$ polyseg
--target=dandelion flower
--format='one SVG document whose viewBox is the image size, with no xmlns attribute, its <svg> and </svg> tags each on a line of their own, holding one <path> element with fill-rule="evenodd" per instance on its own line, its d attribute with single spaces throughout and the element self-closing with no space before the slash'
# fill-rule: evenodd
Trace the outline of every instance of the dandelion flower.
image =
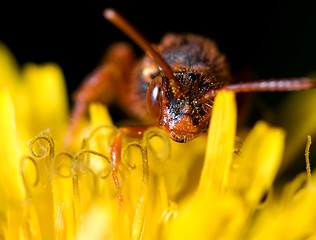
<svg viewBox="0 0 316 240">
<path fill-rule="evenodd" d="M 237 113 L 234 93 L 229 91 L 220 91 L 216 97 L 208 134 L 185 144 L 170 141 L 164 131 L 158 128 L 149 128 L 141 138 L 122 137 L 122 160 L 119 166 L 113 166 L 110 157 L 111 145 L 118 130 L 113 122 L 106 106 L 96 103 L 91 104 L 89 108 L 89 117 L 82 125 L 71 152 L 63 151 L 62 141 L 67 125 L 68 112 L 65 84 L 61 69 L 55 64 L 49 63 L 44 65 L 28 64 L 20 70 L 9 50 L 1 43 L 0 48 L 0 125 L 2 136 L 0 141 L 1 167 L 1 207 L 0 236 L 4 239 L 270 239 L 316 239 L 316 211 L 315 207 L 316 195 L 316 179 L 313 173 L 302 173 L 278 191 L 274 191 L 275 180 L 283 160 L 283 154 L 287 151 L 285 143 L 286 131 L 259 120 L 243 140 L 243 144 L 237 154 L 234 150 L 238 129 L 236 129 Z"/>
</svg>

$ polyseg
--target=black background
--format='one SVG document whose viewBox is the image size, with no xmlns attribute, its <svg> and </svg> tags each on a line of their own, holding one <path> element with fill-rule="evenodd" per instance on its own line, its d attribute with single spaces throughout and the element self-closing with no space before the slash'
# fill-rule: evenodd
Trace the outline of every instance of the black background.
<svg viewBox="0 0 316 240">
<path fill-rule="evenodd" d="M 19 63 L 32 62 L 39 63 L 51 61 L 58 63 L 63 69 L 67 82 L 69 92 L 73 91 L 87 74 L 98 64 L 104 50 L 113 42 L 123 40 L 130 41 L 126 36 L 103 18 L 102 12 L 105 7 L 114 7 L 130 20 L 152 42 L 158 42 L 163 34 L 168 31 L 181 32 L 191 32 L 205 35 L 216 40 L 220 49 L 225 53 L 231 64 L 233 73 L 249 69 L 253 71 L 256 78 L 285 77 L 300 76 L 308 74 L 316 70 L 316 1 L 280 1 L 255 1 L 251 3 L 244 1 L 204 1 L 198 0 L 186 2 L 182 1 L 150 1 L 144 2 L 125 0 L 105 1 L 87 1 L 83 3 L 61 3 L 57 1 L 37 3 L 33 2 L 23 3 L 0 3 L 0 40 L 7 44 L 16 57 Z M 136 47 L 136 51 L 142 52 Z"/>
<path fill-rule="evenodd" d="M 237 74 L 246 70 L 252 71 L 255 78 L 292 77 L 309 75 L 316 70 L 316 1 L 301 0 L 297 1 L 292 0 L 242 1 L 203 1 L 199 0 L 189 1 L 142 1 L 121 0 L 113 1 L 106 0 L 102 1 L 87 1 L 83 3 L 75 2 L 71 4 L 67 2 L 62 3 L 57 1 L 51 2 L 4 3 L 0 3 L 0 38 L 12 51 L 21 65 L 28 62 L 42 63 L 49 62 L 56 62 L 62 67 L 67 83 L 69 93 L 73 92 L 79 85 L 82 80 L 99 62 L 105 49 L 113 42 L 130 39 L 103 18 L 102 13 L 105 7 L 114 7 L 130 20 L 151 42 L 158 42 L 165 32 L 189 32 L 201 34 L 216 40 L 221 51 L 225 53 L 231 64 L 233 73 Z M 279 97 L 283 95 L 279 93 L 260 93 L 272 108 Z M 135 45 L 137 53 L 143 53 Z"/>
</svg>

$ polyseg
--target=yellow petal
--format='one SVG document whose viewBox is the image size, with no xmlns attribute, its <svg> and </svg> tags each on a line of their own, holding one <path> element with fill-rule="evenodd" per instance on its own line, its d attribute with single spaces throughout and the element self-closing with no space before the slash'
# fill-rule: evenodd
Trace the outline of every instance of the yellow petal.
<svg viewBox="0 0 316 240">
<path fill-rule="evenodd" d="M 29 122 L 28 123 L 30 130 L 30 138 L 37 135 L 41 132 L 47 129 L 50 129 L 56 143 L 60 143 L 68 121 L 68 108 L 66 90 L 63 74 L 60 68 L 56 64 L 48 63 L 43 65 L 27 64 L 23 70 L 23 74 L 26 86 L 21 91 L 21 95 L 24 95 L 26 101 L 28 101 L 29 106 L 28 111 L 23 118 L 19 121 L 19 125 L 25 124 L 25 118 L 27 118 Z"/>
<path fill-rule="evenodd" d="M 11 98 L 9 94 L 8 89 L 4 88 L 0 88 L 0 130 L 1 134 L 0 143 L 0 158 L 2 162 L 1 167 L 2 189 L 6 194 L 8 198 L 14 201 L 21 200 L 24 194 L 23 186 L 21 177 L 20 172 L 20 163 L 22 154 L 20 141 L 15 122 L 15 116 L 13 104 Z"/>
<path fill-rule="evenodd" d="M 117 211 L 102 202 L 102 200 L 96 200 L 92 205 L 90 209 L 86 214 L 78 236 L 75 238 L 79 240 L 94 239 L 106 239 L 110 240 L 129 239 L 126 231 L 124 231 L 126 227 L 122 221 L 118 218 Z"/>
<path fill-rule="evenodd" d="M 199 179 L 203 163 L 206 148 L 207 136 L 201 136 L 193 140 L 184 144 L 171 141 L 171 156 L 163 162 L 162 167 L 163 167 L 164 177 L 169 198 L 173 200 L 177 199 L 178 200 L 192 193 L 197 187 L 199 183 L 198 181 Z"/>
<path fill-rule="evenodd" d="M 306 173 L 298 175 L 298 176 L 284 188 L 283 193 L 280 198 L 276 198 L 264 211 L 259 212 L 257 218 L 254 222 L 254 225 L 251 230 L 251 235 L 252 239 L 260 240 L 263 239 L 315 239 L 316 235 L 315 223 L 316 221 L 316 207 L 315 203 L 316 199 L 316 175 L 312 177 L 311 183 L 302 187 L 302 181 L 306 181 Z"/>
<path fill-rule="evenodd" d="M 168 234 L 166 235 L 166 239 L 174 240 L 191 239 L 207 240 L 210 239 L 235 240 L 242 239 L 241 236 L 246 219 L 245 208 L 241 200 L 232 195 L 227 195 L 224 197 L 214 198 L 204 197 L 206 196 L 195 197 L 186 201 L 183 205 L 179 207 L 179 211 L 176 216 L 169 224 Z"/>
<path fill-rule="evenodd" d="M 90 109 L 91 123 L 93 127 L 93 128 L 97 128 L 101 126 L 107 126 L 111 127 L 114 126 L 108 110 L 106 106 L 102 104 L 98 103 L 92 103 L 90 106 L 89 111 Z"/>
<path fill-rule="evenodd" d="M 229 172 L 233 154 L 236 129 L 236 105 L 233 92 L 225 91 L 220 91 L 217 95 L 215 100 L 212 118 L 211 119 L 208 134 L 207 146 L 205 160 L 200 181 L 199 190 L 207 194 L 213 193 L 218 194 L 223 193 L 227 188 Z"/>
<path fill-rule="evenodd" d="M 1 181 L 0 196 L 1 202 L 0 211 L 4 221 L 7 225 L 7 235 L 8 239 L 16 239 L 19 237 L 22 218 L 22 201 L 25 194 L 20 173 L 20 165 L 22 153 L 22 145 L 21 145 L 16 127 L 15 120 L 13 103 L 9 94 L 8 88 L 0 88 L 0 130 L 1 134 L 0 143 L 0 171 Z"/>
<path fill-rule="evenodd" d="M 231 187 L 242 194 L 247 202 L 254 205 L 258 204 L 261 198 L 271 187 L 282 160 L 285 135 L 285 133 L 282 129 L 270 126 L 264 122 L 260 121 L 254 127 L 247 137 L 244 143 L 239 156 L 236 161 L 236 166 L 237 170 L 231 175 Z"/>
</svg>

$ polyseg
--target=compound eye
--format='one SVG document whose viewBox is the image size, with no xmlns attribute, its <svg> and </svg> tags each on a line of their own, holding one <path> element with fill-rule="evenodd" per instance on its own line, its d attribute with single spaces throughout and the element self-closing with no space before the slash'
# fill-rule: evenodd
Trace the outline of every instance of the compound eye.
<svg viewBox="0 0 316 240">
<path fill-rule="evenodd" d="M 151 117 L 158 120 L 161 118 L 161 114 L 162 96 L 161 91 L 162 79 L 161 77 L 157 77 L 153 79 L 148 88 L 147 93 L 146 99 L 147 103 L 147 108 L 149 113 Z"/>
</svg>

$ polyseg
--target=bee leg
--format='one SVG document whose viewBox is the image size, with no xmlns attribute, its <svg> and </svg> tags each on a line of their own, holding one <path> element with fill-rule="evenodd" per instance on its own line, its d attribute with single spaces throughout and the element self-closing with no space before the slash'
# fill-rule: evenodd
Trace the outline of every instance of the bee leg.
<svg viewBox="0 0 316 240">
<path fill-rule="evenodd" d="M 88 110 L 89 104 L 93 102 L 101 102 L 107 104 L 115 102 L 121 97 L 122 93 L 126 94 L 128 82 L 128 76 L 131 70 L 134 65 L 135 59 L 134 53 L 130 45 L 123 43 L 117 43 L 110 48 L 106 53 L 102 62 L 95 70 L 86 77 L 77 91 L 73 94 L 74 105 L 72 110 L 68 127 L 64 140 L 64 148 L 68 149 L 72 144 L 74 137 L 78 131 L 81 119 L 87 114 Z"/>
<path fill-rule="evenodd" d="M 112 169 L 112 175 L 115 191 L 116 191 L 120 207 L 123 207 L 123 195 L 121 189 L 121 182 L 119 174 L 119 169 L 122 159 L 121 155 L 122 147 L 122 137 L 138 138 L 138 139 L 142 138 L 144 133 L 148 128 L 148 126 L 128 126 L 126 127 L 122 127 L 118 129 L 118 131 L 115 136 L 111 145 L 111 147 L 110 154 L 113 168 Z"/>
</svg>

